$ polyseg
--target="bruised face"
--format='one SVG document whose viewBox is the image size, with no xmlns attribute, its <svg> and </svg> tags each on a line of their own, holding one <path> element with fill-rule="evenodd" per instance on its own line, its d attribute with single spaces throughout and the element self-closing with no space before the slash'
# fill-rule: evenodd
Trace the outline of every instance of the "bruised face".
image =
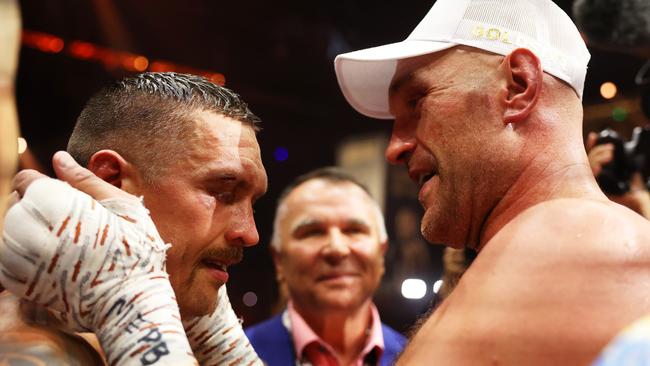
<svg viewBox="0 0 650 366">
<path fill-rule="evenodd" d="M 167 257 L 167 269 L 183 316 L 196 316 L 208 314 L 215 309 L 218 288 L 228 281 L 228 267 L 241 261 L 243 257 L 243 248 L 257 244 L 259 239 L 253 215 L 253 203 L 266 191 L 267 179 L 260 155 L 260 150 L 253 128 L 238 121 L 213 112 L 201 111 L 194 115 L 196 123 L 196 136 L 186 144 L 186 150 L 179 153 L 178 159 L 164 170 L 164 176 L 156 178 L 153 184 L 142 183 L 141 193 L 162 238 L 172 244 Z"/>
<path fill-rule="evenodd" d="M 502 119 L 502 107 L 497 100 L 500 91 L 499 67 L 502 57 L 461 47 L 456 47 L 446 51 L 412 58 L 400 61 L 391 84 L 389 103 L 391 111 L 395 117 L 391 139 L 386 152 L 387 159 L 393 163 L 406 165 L 410 178 L 420 186 L 418 198 L 425 211 L 421 226 L 422 235 L 431 243 L 441 243 L 455 247 L 476 246 L 482 225 L 492 209 L 506 190 L 508 167 L 506 152 L 502 147 L 509 143 Z"/>
<path fill-rule="evenodd" d="M 274 255 L 278 275 L 285 281 L 291 298 L 297 308 L 303 312 L 334 311 L 352 311 L 369 301 L 377 288 L 384 271 L 384 256 L 386 241 L 380 230 L 380 213 L 374 201 L 358 186 L 349 182 L 331 182 L 321 179 L 312 179 L 298 186 L 285 198 L 278 210 L 277 226 L 279 245 Z"/>
</svg>

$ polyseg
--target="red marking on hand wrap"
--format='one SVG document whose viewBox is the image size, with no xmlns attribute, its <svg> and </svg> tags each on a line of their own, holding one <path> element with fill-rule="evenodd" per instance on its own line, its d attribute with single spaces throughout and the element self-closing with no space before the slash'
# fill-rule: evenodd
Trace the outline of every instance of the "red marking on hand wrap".
<svg viewBox="0 0 650 366">
<path fill-rule="evenodd" d="M 124 306 L 128 306 L 130 305 L 144 293 L 144 291 L 138 293 Z"/>
<path fill-rule="evenodd" d="M 120 217 L 127 221 L 128 221 L 135 224 L 136 222 L 137 224 L 137 220 L 134 219 L 128 216 L 124 215 L 117 215 Z"/>
<path fill-rule="evenodd" d="M 140 328 L 140 330 L 145 330 L 155 328 L 160 326 L 162 324 L 160 323 L 154 323 L 150 324 L 146 326 Z"/>
<path fill-rule="evenodd" d="M 59 254 L 55 254 L 51 261 L 47 271 L 48 274 L 51 274 L 58 260 L 59 256 Z"/>
<path fill-rule="evenodd" d="M 209 338 L 210 334 L 209 335 L 210 330 L 205 330 L 205 331 L 197 335 L 195 339 L 195 342 L 199 344 L 202 344 Z"/>
<path fill-rule="evenodd" d="M 81 227 L 81 221 L 79 221 L 76 226 L 75 231 L 74 243 L 77 244 L 80 235 Z"/>
<path fill-rule="evenodd" d="M 98 228 L 96 235 L 96 237 L 93 245 L 93 249 L 95 249 L 98 241 L 99 239 L 99 234 L 101 229 Z"/>
<path fill-rule="evenodd" d="M 182 334 L 178 331 L 174 330 L 165 330 L 167 331 L 163 331 L 160 333 L 165 334 Z"/>
<path fill-rule="evenodd" d="M 207 349 L 202 352 L 202 355 L 206 355 L 217 349 L 219 346 L 220 345 L 216 345 L 214 346 L 213 346 Z"/>
<path fill-rule="evenodd" d="M 62 293 L 62 298 L 65 308 L 65 312 L 69 312 L 69 305 L 67 299 L 67 295 L 65 291 L 61 291 Z"/>
<path fill-rule="evenodd" d="M 79 261 L 75 264 L 74 269 L 72 280 L 72 282 L 76 282 L 79 272 L 80 272 L 81 264 L 82 263 L 81 260 L 77 260 Z"/>
<path fill-rule="evenodd" d="M 235 346 L 238 341 L 237 339 L 236 339 L 228 345 L 229 347 L 228 349 L 222 352 L 222 355 L 225 355 L 232 351 L 234 348 L 235 350 Z"/>
<path fill-rule="evenodd" d="M 130 272 L 134 272 L 133 271 L 139 263 L 140 259 L 141 258 L 138 258 L 131 268 L 130 271 Z"/>
<path fill-rule="evenodd" d="M 33 292 L 35 288 L 37 282 L 35 278 L 31 283 L 28 289 L 25 294 L 26 296 L 30 296 Z"/>
<path fill-rule="evenodd" d="M 131 353 L 130 352 L 129 357 L 132 357 L 140 353 L 141 353 L 151 347 L 149 346 L 151 345 L 144 345 L 142 346 Z"/>
<path fill-rule="evenodd" d="M 70 216 L 67 216 L 65 220 L 63 222 L 56 235 L 58 237 L 60 237 L 62 233 L 66 227 L 70 219 Z"/>
<path fill-rule="evenodd" d="M 240 364 L 243 358 L 241 357 L 238 358 L 229 363 L 228 366 L 235 366 Z"/>
<path fill-rule="evenodd" d="M 97 271 L 96 275 L 92 281 L 90 287 L 92 288 L 104 282 L 100 280 L 97 280 L 99 276 L 103 269 L 104 264 L 103 263 L 101 268 Z"/>
<path fill-rule="evenodd" d="M 141 314 L 142 316 L 143 317 L 152 313 L 159 310 L 165 309 L 168 306 L 166 305 L 162 305 L 164 306 L 160 306 L 146 312 Z"/>
<path fill-rule="evenodd" d="M 129 243 L 128 242 L 125 237 L 123 237 L 122 242 L 124 245 L 126 252 L 127 256 L 131 256 L 131 252 Z"/>
<path fill-rule="evenodd" d="M 101 237 L 100 245 L 103 246 L 105 242 L 108 232 L 109 228 L 109 224 L 106 224 L 103 230 L 102 239 Z"/>
</svg>

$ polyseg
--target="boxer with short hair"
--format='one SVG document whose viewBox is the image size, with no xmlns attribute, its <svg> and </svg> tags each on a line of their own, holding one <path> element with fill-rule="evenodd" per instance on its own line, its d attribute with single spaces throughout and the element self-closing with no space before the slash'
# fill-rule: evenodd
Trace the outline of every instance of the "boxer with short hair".
<svg viewBox="0 0 650 366">
<path fill-rule="evenodd" d="M 257 244 L 259 239 L 253 216 L 252 204 L 266 191 L 267 180 L 255 134 L 259 120 L 236 93 L 195 76 L 171 73 L 145 73 L 119 81 L 101 91 L 89 101 L 79 117 L 67 149 L 89 168 L 81 168 L 68 153 L 57 153 L 52 161 L 58 176 L 71 185 L 26 171 L 20 173 L 13 182 L 22 199 L 7 212 L 3 244 L 0 248 L 0 282 L 18 296 L 55 310 L 65 327 L 95 332 L 109 364 L 155 364 L 174 365 L 207 364 L 261 364 L 245 336 L 228 300 L 224 284 L 228 281 L 227 268 L 243 259 L 243 248 Z M 57 362 L 57 358 L 47 358 L 45 363 Z"/>
<path fill-rule="evenodd" d="M 645 314 L 650 306 L 646 285 L 650 282 L 650 223 L 632 211 L 608 200 L 598 187 L 589 166 L 582 138 L 582 95 L 589 54 L 581 36 L 568 16 L 550 0 L 438 0 L 409 37 L 402 42 L 339 55 L 334 62 L 342 93 L 357 111 L 373 118 L 394 119 L 392 135 L 385 155 L 391 163 L 406 165 L 411 179 L 420 186 L 419 199 L 425 211 L 420 231 L 428 241 L 458 248 L 467 247 L 477 250 L 478 256 L 450 295 L 422 325 L 398 361 L 398 365 L 586 365 L 593 361 L 608 341 L 623 327 Z"/>
</svg>

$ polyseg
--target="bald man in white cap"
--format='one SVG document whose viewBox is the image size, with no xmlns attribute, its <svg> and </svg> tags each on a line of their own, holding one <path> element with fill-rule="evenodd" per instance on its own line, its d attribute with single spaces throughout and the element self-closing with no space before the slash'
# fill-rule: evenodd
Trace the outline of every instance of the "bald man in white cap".
<svg viewBox="0 0 650 366">
<path fill-rule="evenodd" d="M 589 365 L 619 330 L 650 310 L 647 287 L 650 282 L 650 224 L 634 212 L 608 200 L 598 187 L 589 166 L 582 139 L 582 95 L 589 54 L 571 19 L 550 0 L 439 0 L 405 41 L 340 55 L 334 61 L 341 92 L 356 110 L 370 117 L 395 120 L 386 156 L 391 163 L 405 165 L 413 181 L 420 186 L 419 199 L 425 211 L 420 230 L 428 241 L 457 248 L 468 247 L 479 251 L 476 259 L 447 300 L 425 321 L 399 360 L 399 365 Z"/>
</svg>

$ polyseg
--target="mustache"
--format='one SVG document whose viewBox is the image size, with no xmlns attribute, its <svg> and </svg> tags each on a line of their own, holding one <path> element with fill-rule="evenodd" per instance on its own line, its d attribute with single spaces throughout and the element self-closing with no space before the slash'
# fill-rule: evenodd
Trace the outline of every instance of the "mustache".
<svg viewBox="0 0 650 366">
<path fill-rule="evenodd" d="M 233 264 L 241 262 L 243 259 L 243 248 L 237 247 L 229 247 L 225 248 L 212 248 L 208 249 L 203 253 L 202 258 L 207 259 L 218 259 L 230 262 L 234 263 Z"/>
</svg>

